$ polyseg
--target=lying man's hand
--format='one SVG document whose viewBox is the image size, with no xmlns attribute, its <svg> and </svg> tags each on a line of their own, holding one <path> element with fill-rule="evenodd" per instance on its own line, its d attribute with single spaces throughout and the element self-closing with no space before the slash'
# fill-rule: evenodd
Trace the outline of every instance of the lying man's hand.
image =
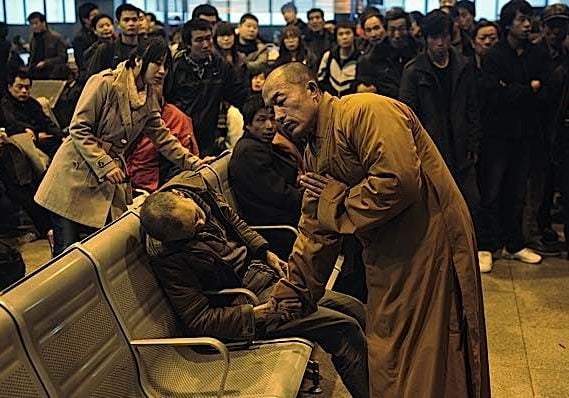
<svg viewBox="0 0 569 398">
<path fill-rule="evenodd" d="M 284 273 L 287 268 L 288 264 L 279 258 L 277 255 L 270 251 L 267 251 L 266 262 L 267 260 L 267 265 L 277 272 L 278 276 L 282 278 L 286 278 L 288 274 Z"/>
<path fill-rule="evenodd" d="M 261 324 L 276 320 L 279 321 L 288 321 L 299 318 L 301 315 L 302 306 L 300 300 L 296 299 L 285 299 L 278 302 L 275 298 L 270 298 L 267 302 L 254 307 L 253 308 L 253 312 L 255 317 L 255 321 L 257 324 Z"/>
<path fill-rule="evenodd" d="M 334 179 L 329 176 L 323 176 L 312 172 L 308 172 L 300 177 L 300 183 L 301 187 L 305 189 L 308 195 L 314 197 L 319 198 L 328 183 Z"/>
</svg>

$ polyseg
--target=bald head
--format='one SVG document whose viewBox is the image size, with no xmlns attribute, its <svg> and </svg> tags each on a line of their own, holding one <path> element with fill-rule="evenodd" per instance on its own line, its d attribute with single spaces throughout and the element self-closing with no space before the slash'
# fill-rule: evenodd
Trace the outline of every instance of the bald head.
<svg viewBox="0 0 569 398">
<path fill-rule="evenodd" d="M 262 91 L 265 104 L 274 108 L 275 118 L 285 131 L 295 136 L 304 136 L 314 128 L 318 106 L 322 97 L 315 75 L 307 66 L 299 62 L 292 62 L 281 66 L 272 71 L 268 76 Z"/>
<path fill-rule="evenodd" d="M 205 214 L 201 208 L 190 198 L 185 197 L 175 192 L 159 192 L 151 194 L 145 201 L 140 211 L 141 223 L 145 231 L 152 237 L 162 242 L 174 241 L 193 237 L 197 229 L 205 223 Z"/>
</svg>

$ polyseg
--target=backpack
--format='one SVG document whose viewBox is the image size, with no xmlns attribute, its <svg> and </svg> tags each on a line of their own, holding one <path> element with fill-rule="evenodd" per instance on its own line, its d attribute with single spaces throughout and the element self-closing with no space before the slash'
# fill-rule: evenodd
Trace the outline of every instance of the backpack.
<svg viewBox="0 0 569 398">
<path fill-rule="evenodd" d="M 0 290 L 2 290 L 9 286 L 24 276 L 25 274 L 26 267 L 20 252 L 3 241 L 0 241 Z"/>
</svg>

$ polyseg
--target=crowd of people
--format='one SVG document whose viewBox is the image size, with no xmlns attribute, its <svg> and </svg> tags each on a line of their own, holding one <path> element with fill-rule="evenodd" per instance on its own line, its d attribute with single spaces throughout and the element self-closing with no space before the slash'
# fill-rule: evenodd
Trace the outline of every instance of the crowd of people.
<svg viewBox="0 0 569 398">
<path fill-rule="evenodd" d="M 450 391 L 487 393 L 484 323 L 479 290 L 455 292 L 474 281 L 478 272 L 491 272 L 494 254 L 532 264 L 568 249 L 552 226 L 556 216 L 569 235 L 569 6 L 553 3 L 537 15 L 527 1 L 513 0 L 503 5 L 498 21 L 476 20 L 475 4 L 467 0 L 441 0 L 440 8 L 425 14 L 396 9 L 365 8 L 357 21 L 327 20 L 322 9 L 308 10 L 305 24 L 293 2 L 281 7 L 285 24 L 278 43 L 271 44 L 260 35 L 259 18 L 247 12 L 236 26 L 221 20 L 215 6 L 198 5 L 182 28 L 169 29 L 154 16 L 128 3 L 118 6 L 113 17 L 101 13 L 96 5 L 86 2 L 77 10 L 82 27 L 71 42 L 74 58 L 68 60 L 67 41 L 50 28 L 43 14 L 34 11 L 28 18 L 32 31 L 27 64 L 20 57 L 21 50 L 6 40 L 8 27 L 0 23 L 0 75 L 1 89 L 0 180 L 7 197 L 27 211 L 41 239 L 53 231 L 54 255 L 120 216 L 139 189 L 152 193 L 140 212 L 161 282 L 188 330 L 224 338 L 299 335 L 316 340 L 332 355 L 336 368 L 354 397 L 369 397 L 367 371 L 360 369 L 366 354 L 364 308 L 349 296 L 324 297 L 322 283 L 328 274 L 324 266 L 342 244 L 338 235 L 357 235 L 359 239 L 342 245 L 352 272 L 381 260 L 392 265 L 407 255 L 409 267 L 425 267 L 424 260 L 408 254 L 437 247 L 448 263 L 428 263 L 445 271 L 449 296 L 433 297 L 430 305 L 440 308 L 464 306 L 469 341 L 456 342 L 458 350 L 475 350 L 459 358 L 439 358 L 457 366 L 453 381 L 435 372 L 429 383 L 413 372 L 415 355 L 393 358 L 370 345 L 370 369 L 385 371 L 371 389 L 410 397 L 415 389 L 393 377 L 385 363 L 405 368 L 407 382 L 430 389 L 446 383 Z M 291 282 L 280 281 L 282 262 L 271 252 L 267 242 L 240 220 L 252 225 L 300 225 L 301 235 L 290 258 Z M 223 203 L 193 172 L 228 148 L 233 150 L 228 173 L 240 214 Z M 256 307 L 210 305 L 202 291 L 245 285 L 267 301 Z M 66 80 L 65 87 L 55 108 L 30 96 L 34 80 Z M 390 311 L 384 303 L 370 299 L 376 315 L 372 330 L 383 338 L 397 328 L 419 331 L 423 327 L 417 318 L 403 327 L 394 316 L 392 325 L 378 316 Z M 438 213 L 456 236 L 446 247 L 435 218 Z M 410 283 L 421 298 L 431 293 L 420 277 L 412 283 L 398 273 L 403 285 Z M 452 310 L 448 317 L 422 319 L 436 328 L 445 322 L 461 324 Z M 417 228 L 402 244 L 394 233 L 415 223 Z M 302 312 L 318 301 L 319 310 L 301 318 L 276 314 Z M 400 307 L 429 312 L 411 299 L 410 289 Z M 463 247 L 476 248 L 478 259 L 459 257 Z M 365 301 L 365 286 L 345 291 Z M 398 131 L 408 128 L 416 142 L 409 142 Z M 385 204 L 363 197 L 386 194 Z M 398 216 L 397 226 L 383 224 Z M 337 136 L 328 141 L 326 128 Z M 475 234 L 470 241 L 470 216 Z M 397 193 L 410 187 L 402 200 Z"/>
</svg>

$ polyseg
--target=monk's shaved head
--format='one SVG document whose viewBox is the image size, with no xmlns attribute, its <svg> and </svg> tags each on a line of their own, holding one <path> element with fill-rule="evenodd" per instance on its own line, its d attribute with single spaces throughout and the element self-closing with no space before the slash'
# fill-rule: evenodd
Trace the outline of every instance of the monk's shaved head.
<svg viewBox="0 0 569 398">
<path fill-rule="evenodd" d="M 322 95 L 315 75 L 307 66 L 299 62 L 291 62 L 277 68 L 270 73 L 263 88 L 263 99 L 266 105 L 273 107 L 276 120 L 280 125 L 282 129 L 294 136 L 304 136 L 314 129 L 317 111 Z"/>
</svg>

